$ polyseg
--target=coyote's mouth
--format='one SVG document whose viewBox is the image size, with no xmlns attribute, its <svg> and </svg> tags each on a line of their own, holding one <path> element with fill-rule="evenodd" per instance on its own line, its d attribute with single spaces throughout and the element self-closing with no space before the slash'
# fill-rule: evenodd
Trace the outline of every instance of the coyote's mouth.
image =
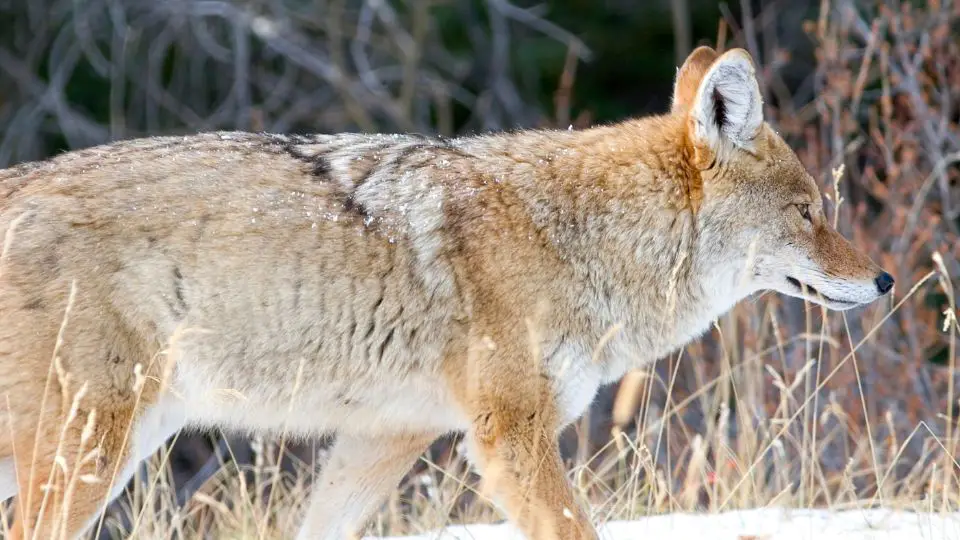
<svg viewBox="0 0 960 540">
<path fill-rule="evenodd" d="M 792 286 L 803 296 L 810 299 L 815 299 L 819 297 L 831 304 L 834 304 L 840 306 L 847 306 L 851 307 L 857 305 L 859 303 L 833 298 L 824 294 L 808 284 L 801 282 L 793 277 L 787 276 L 786 279 L 788 283 Z"/>
</svg>

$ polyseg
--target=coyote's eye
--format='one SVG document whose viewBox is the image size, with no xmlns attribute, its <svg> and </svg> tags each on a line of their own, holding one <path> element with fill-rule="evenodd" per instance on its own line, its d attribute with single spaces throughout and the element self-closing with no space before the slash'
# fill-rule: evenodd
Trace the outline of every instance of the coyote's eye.
<svg viewBox="0 0 960 540">
<path fill-rule="evenodd" d="M 812 222 L 812 218 L 810 212 L 810 204 L 799 204 L 796 205 L 800 212 L 802 217 L 807 221 Z"/>
</svg>

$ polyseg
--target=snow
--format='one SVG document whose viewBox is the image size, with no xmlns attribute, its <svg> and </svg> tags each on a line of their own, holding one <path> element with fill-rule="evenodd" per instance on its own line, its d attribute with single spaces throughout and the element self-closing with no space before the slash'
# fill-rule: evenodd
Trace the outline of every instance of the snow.
<svg viewBox="0 0 960 540">
<path fill-rule="evenodd" d="M 599 527 L 600 538 L 604 540 L 662 539 L 679 540 L 691 539 L 700 540 L 938 540 L 960 540 L 960 513 L 929 513 L 887 509 L 853 510 L 839 511 L 769 508 L 709 514 L 672 514 L 642 518 L 635 521 L 611 521 Z M 416 536 L 382 538 L 381 540 L 523 540 L 522 536 L 509 524 L 489 525 L 450 526 L 446 529 Z"/>
</svg>

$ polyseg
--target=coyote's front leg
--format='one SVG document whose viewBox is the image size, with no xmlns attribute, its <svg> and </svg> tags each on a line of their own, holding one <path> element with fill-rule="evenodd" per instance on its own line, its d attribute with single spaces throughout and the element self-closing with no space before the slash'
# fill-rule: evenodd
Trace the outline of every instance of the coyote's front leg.
<svg viewBox="0 0 960 540">
<path fill-rule="evenodd" d="M 530 365 L 529 354 L 510 359 L 503 357 L 511 348 L 498 346 L 491 359 L 471 358 L 474 370 L 466 370 L 460 379 L 458 395 L 473 419 L 473 425 L 468 435 L 473 461 L 483 477 L 483 485 L 527 537 L 533 540 L 572 540 L 597 539 L 597 534 L 588 515 L 576 500 L 561 459 L 557 437 L 560 417 L 548 379 L 528 370 Z"/>
<path fill-rule="evenodd" d="M 589 518 L 575 500 L 571 487 L 565 476 L 554 431 L 538 423 L 536 416 L 517 418 L 518 411 L 503 411 L 484 418 L 475 426 L 473 435 L 477 456 L 477 464 L 481 471 L 485 485 L 489 487 L 521 530 L 532 540 L 579 539 L 595 539 L 596 535 Z"/>
</svg>

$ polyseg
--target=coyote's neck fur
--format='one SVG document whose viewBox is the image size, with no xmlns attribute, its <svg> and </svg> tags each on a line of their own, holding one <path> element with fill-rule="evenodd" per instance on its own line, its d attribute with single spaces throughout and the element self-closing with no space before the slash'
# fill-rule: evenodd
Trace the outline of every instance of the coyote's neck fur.
<svg viewBox="0 0 960 540">
<path fill-rule="evenodd" d="M 556 306 L 558 312 L 576 311 L 582 318 L 566 322 L 579 328 L 563 328 L 567 332 L 582 331 L 588 347 L 600 346 L 603 337 L 616 336 L 605 343 L 610 354 L 600 356 L 608 365 L 607 375 L 614 380 L 626 370 L 676 350 L 707 329 L 711 322 L 751 291 L 741 285 L 740 273 L 748 261 L 722 253 L 725 240 L 710 224 L 711 206 L 702 204 L 703 188 L 699 171 L 691 169 L 691 147 L 675 143 L 685 139 L 683 121 L 666 115 L 580 131 L 537 131 L 466 139 L 453 145 L 483 162 L 482 169 L 497 172 L 495 178 L 485 178 L 472 187 L 490 194 L 485 199 L 516 207 L 530 221 L 535 235 L 529 239 L 561 264 L 578 292 L 578 306 Z"/>
</svg>

